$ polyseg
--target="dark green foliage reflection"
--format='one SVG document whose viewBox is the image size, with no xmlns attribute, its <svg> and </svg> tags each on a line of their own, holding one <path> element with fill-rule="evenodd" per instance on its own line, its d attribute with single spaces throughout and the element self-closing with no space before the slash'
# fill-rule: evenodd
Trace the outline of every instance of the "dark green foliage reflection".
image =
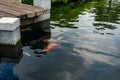
<svg viewBox="0 0 120 80">
<path fill-rule="evenodd" d="M 96 7 L 96 14 L 97 16 L 95 18 L 96 21 L 102 21 L 116 23 L 120 23 L 116 21 L 120 20 L 119 19 L 120 7 L 120 6 L 116 4 L 117 5 L 112 6 L 112 2 L 111 4 L 100 6 Z"/>
<path fill-rule="evenodd" d="M 28 4 L 32 5 L 33 4 L 33 0 L 22 0 L 22 3 Z"/>
<path fill-rule="evenodd" d="M 92 7 L 95 3 L 96 2 L 86 2 L 78 1 L 80 2 L 76 2 L 72 3 L 74 2 L 68 4 L 60 5 L 55 5 L 53 4 L 51 12 L 51 20 L 53 21 L 57 21 L 57 23 L 51 25 L 62 27 L 71 28 L 77 28 L 77 27 L 70 23 L 73 22 L 78 22 L 78 20 L 77 19 L 79 14 L 83 12 L 81 11 L 85 11 L 84 10 Z"/>
<path fill-rule="evenodd" d="M 113 35 L 113 33 L 106 33 L 102 32 L 106 30 L 106 29 L 113 30 L 118 28 L 113 24 L 120 24 L 119 19 L 120 21 L 119 16 L 120 18 L 119 12 L 120 14 L 120 4 L 119 6 L 120 3 L 116 1 L 116 2 L 111 0 L 109 1 L 107 2 L 109 3 L 104 4 L 104 3 L 99 6 L 94 7 L 96 8 L 96 10 L 95 14 L 96 12 L 95 21 L 98 21 L 100 23 L 93 23 L 93 25 L 94 25 L 96 30 L 94 30 L 94 33 L 106 34 Z M 97 4 L 99 5 L 98 2 Z"/>
</svg>

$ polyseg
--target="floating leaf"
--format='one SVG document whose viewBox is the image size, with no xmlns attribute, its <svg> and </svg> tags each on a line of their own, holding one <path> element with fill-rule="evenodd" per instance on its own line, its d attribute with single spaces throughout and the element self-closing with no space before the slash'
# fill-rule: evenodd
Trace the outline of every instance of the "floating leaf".
<svg viewBox="0 0 120 80">
<path fill-rule="evenodd" d="M 24 55 L 31 56 L 28 52 L 23 52 Z"/>
<path fill-rule="evenodd" d="M 57 40 L 60 40 L 64 37 L 62 36 L 60 37 L 58 37 Z"/>
</svg>

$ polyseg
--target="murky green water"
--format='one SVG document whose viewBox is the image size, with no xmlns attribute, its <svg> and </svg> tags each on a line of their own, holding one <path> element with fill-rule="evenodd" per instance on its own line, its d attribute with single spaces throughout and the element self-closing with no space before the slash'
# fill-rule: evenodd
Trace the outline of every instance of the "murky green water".
<svg viewBox="0 0 120 80">
<path fill-rule="evenodd" d="M 24 41 L 23 51 L 24 53 L 22 58 L 18 64 L 13 64 L 8 63 L 7 67 L 8 67 L 7 73 L 11 74 L 12 75 L 10 76 L 15 78 L 14 80 L 119 80 L 120 78 L 120 26 L 120 7 L 119 2 L 113 3 L 112 1 L 111 3 L 105 4 L 99 4 L 101 3 L 97 4 L 102 6 L 100 6 L 92 7 L 81 12 L 76 16 L 76 14 L 73 19 L 72 16 L 69 20 L 64 14 L 66 14 L 66 13 L 58 15 L 58 18 L 54 18 L 53 14 L 52 16 L 51 27 L 52 27 L 51 32 L 51 38 L 49 42 L 55 43 L 60 45 L 54 47 L 51 49 L 46 53 L 39 54 L 35 54 L 35 51 L 41 52 L 41 47 L 38 42 L 38 46 L 33 46 L 32 48 L 29 46 Z M 4 66 L 6 66 L 7 65 L 3 63 L 2 62 L 0 67 L 4 70 Z M 40 44 L 47 45 L 47 43 L 43 43 L 41 42 Z M 7 79 L 9 80 L 13 80 L 14 79 L 12 78 Z M 96 4 L 98 3 L 93 3 Z M 1 70 L 0 73 L 2 72 Z M 1 75 L 4 76 L 6 75 Z"/>
</svg>

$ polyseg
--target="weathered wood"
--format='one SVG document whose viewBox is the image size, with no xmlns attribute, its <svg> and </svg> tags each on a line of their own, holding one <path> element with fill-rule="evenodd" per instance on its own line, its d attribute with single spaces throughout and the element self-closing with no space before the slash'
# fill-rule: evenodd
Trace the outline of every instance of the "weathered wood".
<svg viewBox="0 0 120 80">
<path fill-rule="evenodd" d="M 19 12 L 17 12 L 13 10 L 8 9 L 1 5 L 0 6 L 0 11 L 6 13 L 13 15 L 20 18 L 26 18 L 27 15 L 23 13 Z M 6 15 L 3 16 L 6 17 Z"/>
<path fill-rule="evenodd" d="M 0 5 L 0 11 L 3 12 L 13 15 L 19 18 L 26 18 L 27 15 L 22 13 L 18 12 L 5 8 L 4 7 Z M 3 16 L 6 17 L 6 15 Z"/>
<path fill-rule="evenodd" d="M 4 17 L 5 14 L 6 16 L 7 17 L 16 17 L 16 16 L 9 14 L 8 14 L 4 12 L 0 12 L 0 18 Z"/>
<path fill-rule="evenodd" d="M 49 19 L 50 17 L 49 18 L 50 14 L 49 16 L 50 10 L 51 9 L 45 9 L 44 7 L 42 8 L 38 6 L 39 7 L 35 6 L 29 5 L 18 2 L 16 2 L 12 0 L 0 0 L 0 18 L 5 17 L 11 17 L 15 18 L 16 17 L 22 19 L 20 20 L 21 22 L 21 26 L 32 24 L 38 22 Z"/>
<path fill-rule="evenodd" d="M 0 7 L 4 9 L 8 9 L 12 11 L 18 12 L 25 15 L 27 14 L 28 19 L 30 17 L 34 17 L 35 15 L 36 14 L 32 11 L 29 11 L 21 9 L 20 9 L 13 7 L 9 7 L 2 4 L 1 3 Z"/>
<path fill-rule="evenodd" d="M 43 14 L 44 9 L 42 8 L 37 7 L 29 5 L 24 4 L 17 2 L 12 2 L 8 1 L 0 0 L 0 6 L 2 4 L 8 7 L 10 7 L 15 8 L 27 13 L 30 12 L 34 12 L 32 13 L 36 16 L 40 16 L 39 15 Z M 28 17 L 32 17 L 27 14 L 28 16 L 26 17 L 30 18 Z"/>
</svg>

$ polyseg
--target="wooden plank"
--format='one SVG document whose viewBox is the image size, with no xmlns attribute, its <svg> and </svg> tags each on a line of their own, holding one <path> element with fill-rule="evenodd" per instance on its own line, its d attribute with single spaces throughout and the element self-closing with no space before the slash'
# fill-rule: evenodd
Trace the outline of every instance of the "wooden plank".
<svg viewBox="0 0 120 80">
<path fill-rule="evenodd" d="M 21 12 L 16 12 L 16 11 L 5 8 L 4 7 L 0 5 L 0 12 L 4 12 L 5 13 L 10 14 L 22 19 L 26 18 L 26 14 L 20 13 Z"/>
<path fill-rule="evenodd" d="M 14 7 L 20 9 L 28 11 L 34 11 L 35 12 L 35 16 L 39 16 L 39 15 L 43 14 L 44 10 L 45 9 L 41 8 L 29 5 L 24 4 L 17 2 L 10 2 L 2 0 L 0 0 L 0 4 L 3 4 L 10 7 Z"/>
<path fill-rule="evenodd" d="M 32 11 L 28 11 L 21 9 L 13 7 L 5 6 L 7 5 L 0 4 L 0 8 L 1 6 L 4 10 L 4 8 L 7 9 L 21 13 L 26 15 L 26 13 L 28 18 L 36 16 L 34 15 L 36 14 Z"/>
<path fill-rule="evenodd" d="M 2 12 L 0 12 L 0 18 L 5 17 L 16 17 L 16 16 L 9 14 Z"/>
<path fill-rule="evenodd" d="M 25 7 L 24 8 L 26 7 L 26 9 L 34 11 L 36 16 L 39 16 L 45 13 L 43 13 L 44 11 L 44 9 L 39 7 L 29 5 L 23 4 L 20 5 Z"/>
<path fill-rule="evenodd" d="M 27 10 L 31 10 L 35 12 L 36 14 L 36 16 L 38 16 L 42 14 L 43 14 L 44 9 L 42 7 L 38 7 L 34 6 L 21 3 L 17 6 L 15 7 L 21 7 L 26 9 Z M 15 2 L 8 2 L 15 5 L 16 5 Z M 18 1 L 18 3 L 19 3 L 19 2 Z"/>
</svg>

